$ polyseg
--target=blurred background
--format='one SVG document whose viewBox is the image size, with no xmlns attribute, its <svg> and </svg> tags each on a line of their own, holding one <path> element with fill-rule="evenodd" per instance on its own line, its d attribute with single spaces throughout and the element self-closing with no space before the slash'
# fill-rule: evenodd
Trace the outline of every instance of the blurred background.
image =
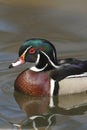
<svg viewBox="0 0 87 130">
<path fill-rule="evenodd" d="M 0 128 L 9 128 L 13 129 L 15 123 L 18 124 L 25 124 L 27 123 L 23 122 L 26 118 L 31 116 L 32 114 L 29 110 L 27 113 L 26 109 L 22 109 L 21 105 L 19 105 L 24 103 L 22 103 L 17 104 L 20 98 L 16 99 L 14 95 L 14 81 L 18 74 L 25 69 L 30 66 L 30 64 L 19 67 L 9 71 L 8 67 L 11 62 L 15 61 L 18 56 L 18 50 L 21 44 L 27 39 L 36 37 L 37 38 L 43 38 L 48 40 L 54 44 L 56 48 L 58 58 L 75 57 L 73 58 L 83 59 L 81 60 L 87 59 L 87 0 L 47 0 L 41 1 L 43 0 L 0 0 Z M 71 96 L 66 96 L 59 98 L 59 102 L 54 110 L 48 110 L 47 103 L 45 104 L 47 109 L 45 111 L 45 115 L 44 112 L 43 110 L 42 112 L 43 104 L 41 109 L 38 110 L 41 110 L 39 114 L 43 113 L 45 117 L 39 119 L 47 119 L 43 121 L 42 122 L 42 126 L 40 126 L 41 128 L 48 129 L 49 124 L 45 124 L 50 121 L 49 120 L 51 115 L 53 122 L 51 129 L 55 130 L 59 129 L 63 130 L 64 129 L 70 130 L 74 129 L 85 130 L 87 129 L 87 111 L 86 113 L 87 107 L 86 105 L 87 101 L 87 97 L 86 93 L 81 95 Z M 30 120 L 28 123 L 31 128 L 34 129 L 35 122 L 34 122 Z M 31 98 L 27 98 L 27 101 L 31 101 Z M 38 114 L 35 109 L 40 107 L 41 106 L 39 106 L 33 110 Z M 72 109 L 74 110 L 68 111 L 65 109 Z M 41 125 L 41 121 L 38 125 L 38 126 Z M 79 107 L 76 109 L 72 107 Z M 45 99 L 43 99 L 43 102 L 45 102 Z M 24 102 L 25 102 L 25 96 L 24 98 Z M 52 115 L 48 114 L 51 113 Z M 38 119 L 37 122 L 39 122 Z"/>
<path fill-rule="evenodd" d="M 87 7 L 87 2 L 86 0 L 80 1 L 82 0 L 65 0 L 67 1 L 61 0 L 54 0 L 54 2 L 49 0 L 44 1 L 36 0 L 24 0 L 19 1 L 13 0 L 7 0 L 9 1 L 4 0 L 0 0 L 0 41 L 1 47 L 0 51 L 3 51 L 3 42 L 6 42 L 6 44 L 14 45 L 14 47 L 11 51 L 13 52 L 17 51 L 16 44 L 18 48 L 23 41 L 32 37 L 39 37 L 44 38 L 49 40 L 55 44 L 56 42 L 57 49 L 59 56 L 65 57 L 70 56 L 79 57 L 86 57 L 87 53 L 86 55 L 87 43 L 86 45 L 87 39 L 87 10 L 86 5 Z M 10 49 L 10 52 L 11 50 L 10 48 L 6 46 L 6 51 Z M 68 55 L 69 52 L 69 56 Z"/>
</svg>

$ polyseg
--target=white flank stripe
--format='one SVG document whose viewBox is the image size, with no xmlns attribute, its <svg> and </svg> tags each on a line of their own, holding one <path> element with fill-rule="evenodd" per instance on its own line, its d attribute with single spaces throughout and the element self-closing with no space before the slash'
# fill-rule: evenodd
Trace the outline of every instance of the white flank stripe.
<svg viewBox="0 0 87 130">
<path fill-rule="evenodd" d="M 76 78 L 83 77 L 87 77 L 87 72 L 86 72 L 82 74 L 72 75 L 66 77 L 68 78 Z"/>
</svg>

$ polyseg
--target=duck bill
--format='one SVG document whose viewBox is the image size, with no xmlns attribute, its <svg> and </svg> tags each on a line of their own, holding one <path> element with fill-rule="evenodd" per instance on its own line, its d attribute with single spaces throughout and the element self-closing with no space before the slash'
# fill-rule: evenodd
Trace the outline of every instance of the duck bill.
<svg viewBox="0 0 87 130">
<path fill-rule="evenodd" d="M 25 63 L 24 59 L 20 58 L 18 60 L 10 65 L 9 68 L 13 68 L 23 64 Z"/>
</svg>

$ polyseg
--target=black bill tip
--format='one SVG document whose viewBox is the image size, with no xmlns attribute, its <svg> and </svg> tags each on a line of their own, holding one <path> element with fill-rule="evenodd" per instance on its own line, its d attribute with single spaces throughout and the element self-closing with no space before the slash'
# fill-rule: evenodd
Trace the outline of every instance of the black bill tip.
<svg viewBox="0 0 87 130">
<path fill-rule="evenodd" d="M 13 65 L 11 63 L 9 66 L 9 69 L 13 68 Z"/>
</svg>

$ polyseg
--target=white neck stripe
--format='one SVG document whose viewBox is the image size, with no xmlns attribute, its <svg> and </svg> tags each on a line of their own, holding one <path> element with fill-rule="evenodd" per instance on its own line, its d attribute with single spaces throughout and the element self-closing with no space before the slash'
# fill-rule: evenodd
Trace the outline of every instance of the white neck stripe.
<svg viewBox="0 0 87 130">
<path fill-rule="evenodd" d="M 29 69 L 36 72 L 40 72 L 44 70 L 48 65 L 47 63 L 43 68 L 39 69 L 35 66 L 34 66 Z"/>
</svg>

